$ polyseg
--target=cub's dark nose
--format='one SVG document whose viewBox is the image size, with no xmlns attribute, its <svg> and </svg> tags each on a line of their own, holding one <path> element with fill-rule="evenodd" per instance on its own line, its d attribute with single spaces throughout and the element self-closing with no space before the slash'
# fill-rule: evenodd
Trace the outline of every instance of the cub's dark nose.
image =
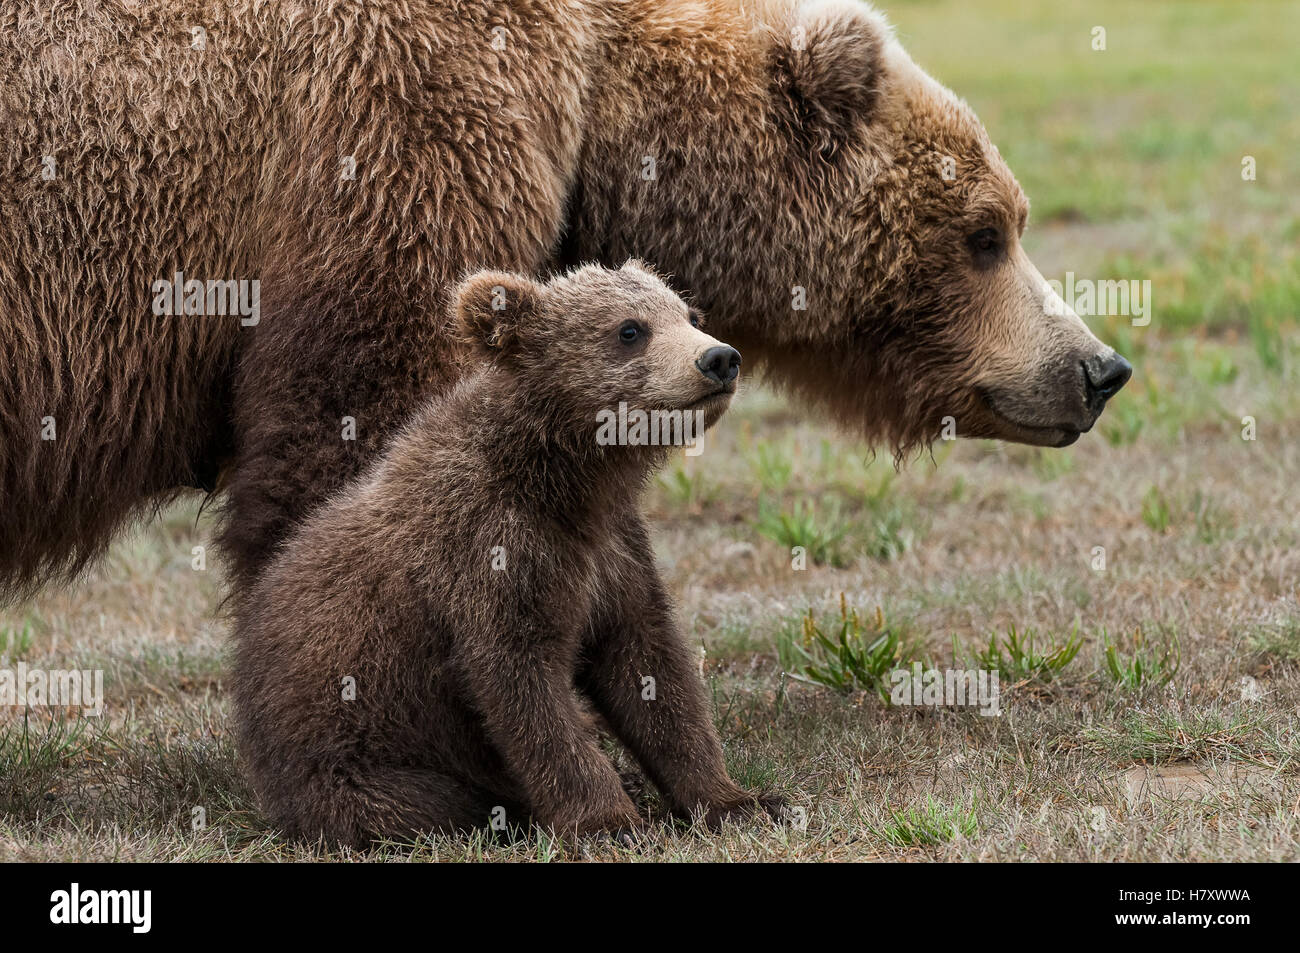
<svg viewBox="0 0 1300 953">
<path fill-rule="evenodd" d="M 1132 365 L 1115 351 L 1104 356 L 1098 355 L 1083 362 L 1087 394 L 1087 402 L 1090 409 L 1099 412 L 1109 398 L 1119 391 L 1130 379 L 1132 372 Z"/>
<path fill-rule="evenodd" d="M 696 365 L 705 376 L 719 384 L 725 384 L 735 379 L 738 375 L 741 356 L 737 350 L 729 346 L 723 345 L 709 348 L 696 360 Z"/>
</svg>

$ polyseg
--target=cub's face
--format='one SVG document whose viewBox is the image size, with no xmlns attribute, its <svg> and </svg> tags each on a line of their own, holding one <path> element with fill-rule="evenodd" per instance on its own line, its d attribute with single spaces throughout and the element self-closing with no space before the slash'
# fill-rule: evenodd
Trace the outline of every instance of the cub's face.
<svg viewBox="0 0 1300 953">
<path fill-rule="evenodd" d="M 632 260 L 616 271 L 588 265 L 542 286 L 519 276 L 488 272 L 471 277 L 459 290 L 457 311 L 464 333 L 528 383 L 529 390 L 544 395 L 556 411 L 580 426 L 594 431 L 603 412 L 699 412 L 694 420 L 708 428 L 725 412 L 736 389 L 741 354 L 703 331 L 703 315 L 689 307 L 645 266 Z"/>
</svg>

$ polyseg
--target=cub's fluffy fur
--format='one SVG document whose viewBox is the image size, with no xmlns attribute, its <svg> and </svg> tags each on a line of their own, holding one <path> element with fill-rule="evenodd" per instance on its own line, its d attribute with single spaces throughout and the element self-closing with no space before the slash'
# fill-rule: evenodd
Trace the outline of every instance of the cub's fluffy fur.
<svg viewBox="0 0 1300 953">
<path fill-rule="evenodd" d="M 708 426 L 723 412 L 735 385 L 727 348 L 695 327 L 686 305 L 638 263 L 615 272 L 589 267 L 542 287 L 512 274 L 480 273 L 457 293 L 458 326 L 484 358 L 480 367 L 416 414 L 375 468 L 307 521 L 270 565 L 239 612 L 234 682 L 241 751 L 266 813 L 292 834 L 346 843 L 488 824 L 498 807 L 512 824 L 531 819 L 559 830 L 576 833 L 635 828 L 641 821 L 580 705 L 579 692 L 605 719 L 678 813 L 702 813 L 710 823 L 777 804 L 748 794 L 730 780 L 692 656 L 678 633 L 636 505 L 640 487 L 662 449 L 598 443 L 598 412 L 626 400 L 630 408 L 699 411 Z"/>
</svg>

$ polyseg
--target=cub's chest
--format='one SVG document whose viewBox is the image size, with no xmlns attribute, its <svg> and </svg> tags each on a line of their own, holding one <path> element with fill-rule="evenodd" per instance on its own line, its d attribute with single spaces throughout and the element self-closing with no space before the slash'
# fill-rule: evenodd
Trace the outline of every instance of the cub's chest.
<svg viewBox="0 0 1300 953">
<path fill-rule="evenodd" d="M 567 539 L 562 543 L 541 544 L 535 554 L 540 578 L 543 582 L 541 597 L 545 613 L 566 630 L 573 632 L 586 628 L 593 616 L 616 595 L 618 580 L 628 568 L 628 557 L 616 540 L 606 534 L 588 535 L 576 540 Z"/>
</svg>

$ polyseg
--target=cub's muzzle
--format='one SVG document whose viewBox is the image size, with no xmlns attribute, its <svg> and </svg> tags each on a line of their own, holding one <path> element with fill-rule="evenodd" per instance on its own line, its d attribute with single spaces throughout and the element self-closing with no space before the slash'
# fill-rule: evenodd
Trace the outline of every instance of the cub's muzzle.
<svg viewBox="0 0 1300 953">
<path fill-rule="evenodd" d="M 742 355 L 735 349 L 726 345 L 709 347 L 696 361 L 697 368 L 709 379 L 720 385 L 728 384 L 737 377 Z"/>
</svg>

